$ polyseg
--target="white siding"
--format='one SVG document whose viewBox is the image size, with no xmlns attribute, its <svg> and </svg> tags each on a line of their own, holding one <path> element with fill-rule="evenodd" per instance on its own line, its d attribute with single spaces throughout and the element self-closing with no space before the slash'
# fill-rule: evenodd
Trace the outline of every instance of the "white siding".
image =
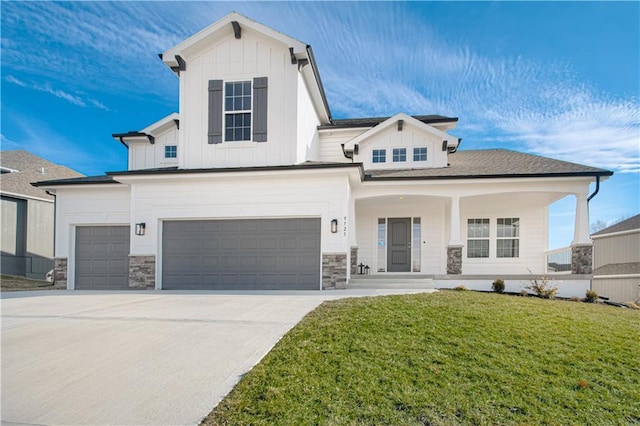
<svg viewBox="0 0 640 426">
<path fill-rule="evenodd" d="M 365 140 L 359 144 L 359 155 L 354 159 L 364 164 L 365 169 L 387 169 L 410 168 L 423 168 L 446 167 L 447 163 L 447 153 L 442 150 L 442 138 L 429 133 L 405 122 L 402 131 L 398 130 L 397 125 L 393 125 Z M 413 147 L 427 147 L 427 161 L 413 162 Z M 372 153 L 374 149 L 386 149 L 386 163 L 372 163 Z M 393 148 L 406 148 L 406 162 L 393 162 Z"/>
<path fill-rule="evenodd" d="M 318 161 L 329 162 L 351 162 L 343 154 L 341 144 L 345 143 L 365 132 L 368 129 L 340 129 L 332 131 L 323 131 L 319 132 L 318 145 Z"/>
<path fill-rule="evenodd" d="M 204 49 L 184 52 L 187 70 L 181 73 L 180 97 L 181 139 L 182 145 L 179 162 L 180 168 L 241 167 L 295 164 L 297 154 L 297 105 L 298 94 L 297 65 L 291 63 L 288 46 L 247 28 L 243 28 L 241 39 L 235 39 L 231 33 Z M 207 144 L 208 120 L 208 81 L 216 79 L 227 81 L 252 80 L 256 77 L 268 77 L 268 141 L 259 143 L 251 142 L 231 142 L 216 144 Z"/>
<path fill-rule="evenodd" d="M 129 170 L 133 170 L 178 166 L 178 158 L 164 158 L 165 146 L 170 145 L 178 146 L 178 128 L 174 127 L 155 136 L 155 143 L 152 144 L 145 140 L 141 141 L 129 142 Z"/>
<path fill-rule="evenodd" d="M 598 294 L 598 295 L 610 298 L 610 300 L 622 303 L 632 301 L 636 301 L 640 299 L 640 276 L 637 276 L 629 278 L 600 278 L 594 277 L 592 283 L 592 287 Z"/>
<path fill-rule="evenodd" d="M 297 121 L 297 152 L 296 163 L 302 163 L 306 161 L 317 161 L 318 157 L 318 134 L 317 127 L 320 123 L 314 107 L 301 74 L 298 74 L 298 81 L 297 112 L 298 116 Z"/>
</svg>

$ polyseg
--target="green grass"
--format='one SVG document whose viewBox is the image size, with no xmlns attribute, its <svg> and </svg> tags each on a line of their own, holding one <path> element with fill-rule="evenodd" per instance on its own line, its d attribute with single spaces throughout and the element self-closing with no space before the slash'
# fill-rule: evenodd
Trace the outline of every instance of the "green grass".
<svg viewBox="0 0 640 426">
<path fill-rule="evenodd" d="M 640 424 L 640 311 L 599 305 L 471 292 L 440 292 L 431 294 L 338 300 L 322 304 L 284 337 L 276 346 L 236 387 L 202 423 L 206 425 L 480 425 L 509 424 L 615 425 Z"/>
<path fill-rule="evenodd" d="M 4 292 L 11 291 L 43 290 L 50 290 L 54 289 L 54 285 L 50 282 L 43 280 L 29 279 L 21 276 L 17 276 L 2 274 L 0 277 L 0 290 Z"/>
</svg>

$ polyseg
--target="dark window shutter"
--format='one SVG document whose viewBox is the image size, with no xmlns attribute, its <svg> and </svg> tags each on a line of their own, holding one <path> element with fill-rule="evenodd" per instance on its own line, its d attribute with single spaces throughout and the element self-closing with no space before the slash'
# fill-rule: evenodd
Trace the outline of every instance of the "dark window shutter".
<svg viewBox="0 0 640 426">
<path fill-rule="evenodd" d="M 253 140 L 256 142 L 267 142 L 267 95 L 268 77 L 259 77 L 254 79 L 253 84 L 253 100 L 254 104 L 253 113 Z"/>
<path fill-rule="evenodd" d="M 222 113 L 223 99 L 223 80 L 209 80 L 208 93 L 209 95 L 208 100 L 209 104 L 208 117 L 208 143 L 213 144 L 222 143 L 222 119 L 223 111 Z"/>
</svg>

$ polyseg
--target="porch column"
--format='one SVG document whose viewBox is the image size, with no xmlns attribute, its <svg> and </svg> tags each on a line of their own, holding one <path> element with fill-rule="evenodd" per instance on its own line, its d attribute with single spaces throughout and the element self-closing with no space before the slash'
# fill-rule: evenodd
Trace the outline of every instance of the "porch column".
<svg viewBox="0 0 640 426">
<path fill-rule="evenodd" d="M 461 274 L 462 266 L 462 249 L 463 245 L 461 240 L 460 221 L 460 212 L 459 205 L 460 197 L 454 196 L 456 197 L 451 197 L 450 222 L 450 238 L 447 250 L 447 274 Z"/>
<path fill-rule="evenodd" d="M 589 233 L 589 218 L 587 194 L 579 194 L 575 194 L 576 198 L 576 209 L 574 229 L 574 239 L 571 244 L 572 254 L 571 268 L 573 274 L 592 274 L 593 254 L 592 242 Z"/>
</svg>

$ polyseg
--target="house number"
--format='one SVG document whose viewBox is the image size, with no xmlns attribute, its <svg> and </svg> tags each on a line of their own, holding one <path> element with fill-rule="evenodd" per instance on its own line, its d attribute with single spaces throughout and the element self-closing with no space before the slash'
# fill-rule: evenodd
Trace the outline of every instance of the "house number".
<svg viewBox="0 0 640 426">
<path fill-rule="evenodd" d="M 343 230 L 343 236 L 347 237 L 347 216 L 343 217 L 343 225 L 344 223 Z"/>
</svg>

